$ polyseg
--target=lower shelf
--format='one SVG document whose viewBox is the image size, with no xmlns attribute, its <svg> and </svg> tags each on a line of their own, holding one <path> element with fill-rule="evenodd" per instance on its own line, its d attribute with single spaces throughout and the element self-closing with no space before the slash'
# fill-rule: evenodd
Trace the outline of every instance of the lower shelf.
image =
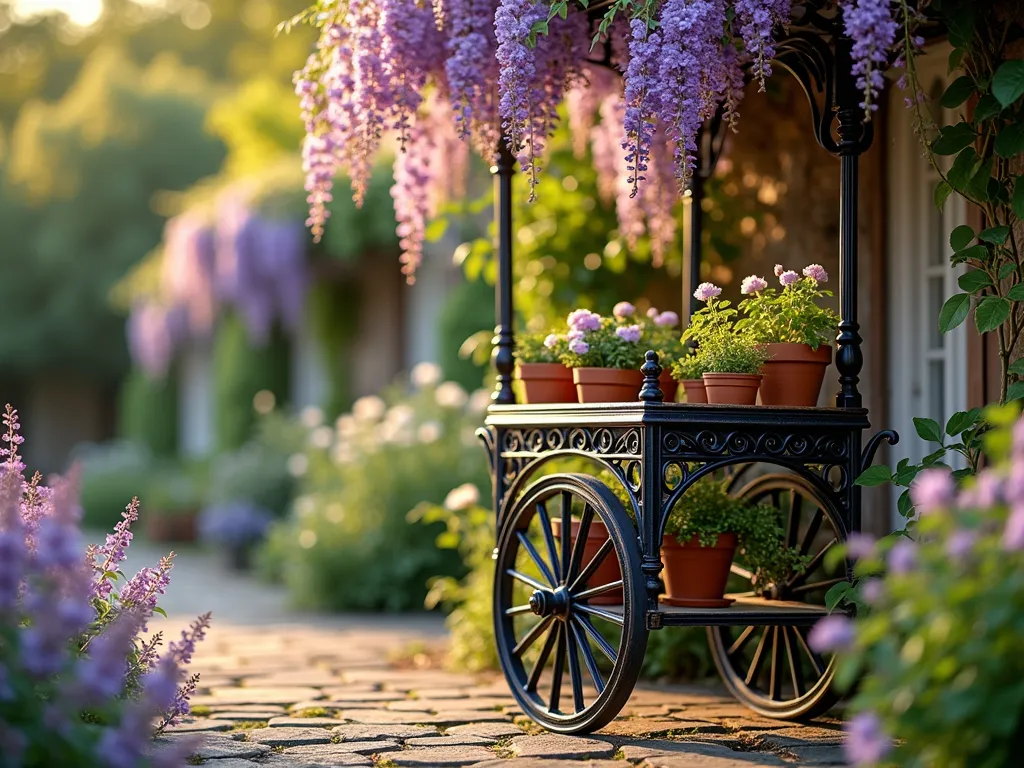
<svg viewBox="0 0 1024 768">
<path fill-rule="evenodd" d="M 763 598 L 734 596 L 735 602 L 728 607 L 716 608 L 689 608 L 660 605 L 660 610 L 648 614 L 648 627 L 653 629 L 668 626 L 773 626 L 777 625 L 794 626 L 811 626 L 828 613 L 824 607 L 791 601 L 769 600 Z M 622 615 L 622 606 L 599 606 L 602 610 L 618 615 Z"/>
</svg>

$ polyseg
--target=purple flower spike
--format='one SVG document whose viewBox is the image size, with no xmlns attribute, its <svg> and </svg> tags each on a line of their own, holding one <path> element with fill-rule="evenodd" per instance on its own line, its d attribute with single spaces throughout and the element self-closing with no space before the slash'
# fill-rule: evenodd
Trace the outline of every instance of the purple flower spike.
<svg viewBox="0 0 1024 768">
<path fill-rule="evenodd" d="M 705 282 L 700 284 L 694 292 L 694 297 L 700 301 L 707 302 L 721 294 L 722 290 L 721 288 L 709 282 Z"/>
<path fill-rule="evenodd" d="M 831 652 L 850 648 L 854 642 L 855 634 L 852 622 L 844 616 L 838 615 L 831 615 L 824 618 L 814 625 L 808 636 L 808 643 L 812 649 L 820 653 Z"/>
<path fill-rule="evenodd" d="M 917 563 L 917 546 L 911 541 L 904 538 L 897 542 L 888 553 L 888 560 L 887 562 L 890 573 L 897 575 L 904 575 L 913 571 Z"/>
<path fill-rule="evenodd" d="M 828 281 L 828 274 L 822 266 L 818 264 L 811 264 L 803 269 L 803 275 L 808 278 L 812 279 L 818 283 L 824 283 Z"/>
<path fill-rule="evenodd" d="M 613 309 L 613 315 L 620 320 L 631 317 L 636 313 L 636 309 L 634 305 L 629 302 L 623 301 L 616 304 Z"/>
<path fill-rule="evenodd" d="M 921 473 L 913 482 L 910 489 L 911 499 L 920 514 L 927 514 L 942 509 L 946 509 L 953 503 L 955 491 L 955 485 L 950 472 L 944 469 L 931 469 Z"/>
<path fill-rule="evenodd" d="M 790 270 L 786 270 L 779 275 L 779 282 L 785 287 L 793 285 L 799 281 L 800 277 L 795 271 Z"/>
<path fill-rule="evenodd" d="M 846 755 L 851 764 L 858 767 L 874 766 L 883 760 L 892 749 L 892 743 L 890 737 L 885 733 L 880 718 L 872 712 L 863 712 L 854 716 L 846 726 L 847 739 L 844 745 Z"/>
<path fill-rule="evenodd" d="M 741 286 L 741 293 L 744 295 L 750 295 L 759 293 L 767 288 L 767 280 L 755 275 L 751 275 L 743 279 Z"/>
</svg>

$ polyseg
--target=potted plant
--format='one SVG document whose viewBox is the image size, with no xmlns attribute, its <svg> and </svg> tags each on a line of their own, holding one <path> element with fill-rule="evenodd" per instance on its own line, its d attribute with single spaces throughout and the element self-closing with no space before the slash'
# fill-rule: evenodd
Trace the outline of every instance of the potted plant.
<svg viewBox="0 0 1024 768">
<path fill-rule="evenodd" d="M 664 402 L 676 402 L 678 393 L 678 383 L 671 370 L 671 362 L 681 357 L 686 353 L 678 331 L 679 317 L 677 313 L 669 311 L 661 312 L 653 307 L 648 310 L 647 315 L 650 321 L 645 329 L 645 347 L 657 352 L 663 368 L 659 381 L 660 387 L 664 395 Z"/>
<path fill-rule="evenodd" d="M 202 497 L 202 488 L 198 468 L 172 467 L 155 472 L 149 483 L 148 491 L 142 499 L 146 537 L 152 542 L 179 543 L 195 542 L 196 538 L 196 521 Z"/>
<path fill-rule="evenodd" d="M 621 318 L 606 318 L 582 308 L 571 313 L 568 318 L 567 351 L 561 359 L 572 371 L 580 403 L 636 401 L 644 379 L 639 369 L 643 363 L 645 350 L 641 344 L 643 329 L 640 325 L 629 322 L 628 315 Z"/>
<path fill-rule="evenodd" d="M 803 268 L 803 277 L 777 264 L 774 270 L 782 289 L 768 288 L 767 281 L 753 274 L 744 279 L 740 290 L 746 297 L 738 306 L 745 316 L 737 325 L 750 333 L 756 341 L 766 345 L 769 357 L 762 370 L 763 377 L 760 388 L 761 403 L 765 405 L 816 406 L 826 371 L 832 359 L 832 342 L 839 318 L 832 310 L 819 306 L 819 301 L 833 294 L 820 286 L 828 280 L 827 272 L 817 263 Z"/>
<path fill-rule="evenodd" d="M 568 350 L 568 343 L 564 334 L 527 334 L 516 340 L 516 376 L 521 381 L 524 400 L 526 404 L 576 402 L 577 396 L 572 372 L 561 360 Z"/>
<path fill-rule="evenodd" d="M 724 607 L 734 601 L 723 596 L 734 556 L 738 550 L 742 552 L 745 565 L 754 573 L 755 584 L 767 586 L 801 569 L 808 559 L 795 550 L 781 545 L 783 534 L 774 508 L 766 505 L 751 505 L 729 495 L 726 486 L 728 481 L 707 477 L 695 482 L 669 514 L 662 543 L 661 554 L 666 595 L 660 599 L 667 605 L 687 607 Z"/>
<path fill-rule="evenodd" d="M 249 570 L 252 550 L 264 537 L 273 517 L 270 511 L 245 500 L 239 500 L 232 502 L 207 506 L 199 516 L 198 527 L 200 538 L 203 542 L 220 547 L 224 552 L 228 566 L 231 570 L 244 571 Z"/>
<path fill-rule="evenodd" d="M 683 387 L 686 403 L 708 403 L 707 396 L 703 378 L 705 362 L 697 355 L 695 350 L 690 349 L 682 359 L 675 360 L 671 365 L 671 372 L 673 376 Z"/>
</svg>

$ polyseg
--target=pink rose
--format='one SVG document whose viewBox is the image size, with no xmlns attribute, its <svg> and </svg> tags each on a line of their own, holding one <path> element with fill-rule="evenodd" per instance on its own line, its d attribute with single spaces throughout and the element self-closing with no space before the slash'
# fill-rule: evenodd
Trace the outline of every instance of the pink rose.
<svg viewBox="0 0 1024 768">
<path fill-rule="evenodd" d="M 766 280 L 756 275 L 751 275 L 743 279 L 741 286 L 741 293 L 745 295 L 749 295 L 758 293 L 766 289 L 768 284 Z"/>
<path fill-rule="evenodd" d="M 792 285 L 799 281 L 800 277 L 795 271 L 788 270 L 783 272 L 779 277 L 780 282 L 783 286 L 787 287 Z"/>
<path fill-rule="evenodd" d="M 706 302 L 722 293 L 722 289 L 710 282 L 706 282 L 700 284 L 694 292 L 694 297 L 701 301 Z"/>
</svg>

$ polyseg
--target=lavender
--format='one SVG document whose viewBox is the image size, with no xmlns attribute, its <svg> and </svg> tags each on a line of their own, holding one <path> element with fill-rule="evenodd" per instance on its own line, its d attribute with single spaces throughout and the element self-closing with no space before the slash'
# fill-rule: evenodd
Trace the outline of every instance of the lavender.
<svg viewBox="0 0 1024 768">
<path fill-rule="evenodd" d="M 855 635 L 853 623 L 846 616 L 831 615 L 822 619 L 812 628 L 807 638 L 809 646 L 819 653 L 832 652 L 850 648 L 854 641 Z"/>
<path fill-rule="evenodd" d="M 884 760 L 892 748 L 892 740 L 885 734 L 880 718 L 872 712 L 863 712 L 854 716 L 846 726 L 847 738 L 844 744 L 845 753 L 851 764 L 858 767 L 876 765 Z"/>
</svg>

